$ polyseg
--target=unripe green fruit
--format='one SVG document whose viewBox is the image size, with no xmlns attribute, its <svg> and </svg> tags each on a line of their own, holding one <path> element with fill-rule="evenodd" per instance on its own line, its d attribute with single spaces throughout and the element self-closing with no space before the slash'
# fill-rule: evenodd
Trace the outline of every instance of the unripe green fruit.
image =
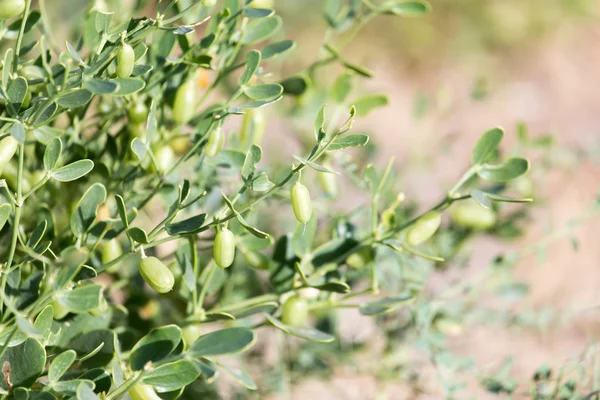
<svg viewBox="0 0 600 400">
<path fill-rule="evenodd" d="M 298 181 L 291 187 L 291 200 L 294 213 L 297 220 L 301 223 L 305 223 L 309 221 L 312 215 L 312 205 L 309 191 L 308 191 L 307 187 Z"/>
<path fill-rule="evenodd" d="M 240 141 L 244 147 L 251 144 L 260 145 L 261 142 L 264 135 L 266 123 L 264 113 L 259 109 L 252 110 L 248 110 L 244 116 L 240 133 Z"/>
<path fill-rule="evenodd" d="M 433 236 L 440 226 L 441 222 L 441 215 L 435 211 L 430 211 L 417 220 L 412 227 L 408 230 L 406 238 L 408 243 L 411 245 L 418 245 L 425 242 Z"/>
<path fill-rule="evenodd" d="M 200 337 L 202 333 L 201 332 L 200 324 L 191 324 L 182 328 L 182 337 L 184 341 L 188 348 L 192 343 L 193 343 Z"/>
<path fill-rule="evenodd" d="M 370 263 L 373 259 L 373 253 L 372 249 L 367 247 L 362 249 L 359 251 L 352 254 L 346 259 L 346 263 L 349 267 L 357 269 L 361 268 L 366 265 Z"/>
<path fill-rule="evenodd" d="M 194 115 L 196 104 L 196 90 L 193 79 L 188 79 L 187 81 L 182 83 L 175 93 L 175 97 L 173 105 L 173 119 L 177 124 L 182 125 L 186 124 Z"/>
<path fill-rule="evenodd" d="M 52 300 L 53 317 L 55 320 L 59 320 L 64 318 L 69 312 L 69 310 L 64 306 L 63 306 L 56 298 Z"/>
<path fill-rule="evenodd" d="M 204 7 L 212 7 L 216 5 L 217 1 L 218 0 L 202 0 L 201 3 Z"/>
<path fill-rule="evenodd" d="M 4 168 L 2 174 L 0 174 L 0 178 L 5 179 L 8 186 L 11 190 L 16 191 L 18 183 L 18 166 L 14 163 L 7 163 Z M 22 193 L 26 193 L 31 189 L 31 185 L 25 171 L 21 179 L 21 187 Z"/>
<path fill-rule="evenodd" d="M 494 226 L 496 222 L 496 214 L 493 210 L 482 207 L 472 202 L 461 202 L 453 206 L 450 211 L 451 216 L 454 222 L 463 227 L 468 228 L 482 230 L 488 229 Z"/>
<path fill-rule="evenodd" d="M 159 293 L 166 293 L 173 289 L 174 283 L 174 277 L 170 270 L 158 259 L 155 257 L 146 257 L 141 259 L 139 266 L 140 274 L 149 286 Z"/>
<path fill-rule="evenodd" d="M 283 307 L 282 322 L 287 325 L 300 327 L 305 326 L 308 318 L 308 304 L 304 299 L 294 296 L 287 299 Z"/>
<path fill-rule="evenodd" d="M 14 138 L 12 136 L 8 136 L 1 140 L 0 141 L 0 176 L 2 176 L 3 170 L 15 154 L 18 148 L 18 141 Z"/>
<path fill-rule="evenodd" d="M 319 182 L 323 191 L 328 197 L 333 199 L 337 197 L 339 192 L 338 190 L 337 177 L 335 174 L 331 173 L 319 172 L 318 177 Z"/>
<path fill-rule="evenodd" d="M 220 126 L 212 131 L 204 148 L 204 152 L 207 157 L 215 157 L 219 153 L 223 146 L 224 142 L 224 136 L 222 128 Z"/>
<path fill-rule="evenodd" d="M 233 262 L 235 254 L 235 237 L 233 233 L 226 228 L 222 228 L 216 235 L 214 245 L 214 258 L 217 265 L 222 268 L 226 268 L 230 266 Z"/>
<path fill-rule="evenodd" d="M 116 73 L 119 78 L 126 78 L 130 77 L 133 71 L 135 63 L 135 53 L 133 48 L 128 44 L 124 43 L 119 49 L 117 55 L 117 66 Z"/>
<path fill-rule="evenodd" d="M 189 137 L 180 135 L 176 135 L 178 136 L 172 138 L 169 142 L 169 146 L 172 148 L 176 155 L 183 155 L 189 150 L 191 142 Z"/>
<path fill-rule="evenodd" d="M 163 173 L 169 170 L 173 166 L 175 159 L 175 154 L 173 150 L 170 146 L 162 146 L 156 151 L 155 155 L 157 167 L 159 171 Z"/>
<path fill-rule="evenodd" d="M 148 109 L 143 102 L 137 102 L 128 108 L 127 113 L 129 120 L 132 124 L 141 124 L 145 122 L 148 116 Z"/>
<path fill-rule="evenodd" d="M 9 19 L 15 17 L 19 15 L 24 12 L 25 6 L 25 0 L 0 0 L 0 19 L 4 20 Z"/>
<path fill-rule="evenodd" d="M 152 386 L 140 384 L 136 384 L 128 393 L 132 400 L 162 400 L 155 392 Z"/>
<path fill-rule="evenodd" d="M 102 255 L 101 259 L 103 264 L 107 264 L 120 257 L 123 253 L 122 247 L 119 241 L 115 238 L 110 240 L 104 244 L 102 251 Z M 106 270 L 110 273 L 115 273 L 118 269 L 119 263 L 112 265 Z"/>
<path fill-rule="evenodd" d="M 258 252 L 252 251 L 244 251 L 244 257 L 248 264 L 252 267 L 257 269 L 266 270 L 269 268 L 269 258 L 263 254 Z"/>
</svg>

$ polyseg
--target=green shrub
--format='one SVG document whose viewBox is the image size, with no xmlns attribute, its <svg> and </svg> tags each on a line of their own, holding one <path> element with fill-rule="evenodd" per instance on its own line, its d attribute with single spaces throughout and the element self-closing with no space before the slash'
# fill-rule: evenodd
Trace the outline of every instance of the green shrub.
<svg viewBox="0 0 600 400">
<path fill-rule="evenodd" d="M 40 398 L 116 399 L 128 394 L 135 399 L 178 398 L 187 386 L 210 384 L 221 370 L 251 390 L 257 386 L 246 371 L 229 366 L 226 355 L 246 352 L 255 342 L 259 326 L 316 342 L 334 342 L 334 330 L 313 323 L 323 311 L 354 307 L 367 317 L 389 313 L 420 300 L 420 288 L 408 280 L 394 293 L 380 277 L 382 266 L 395 257 L 415 257 L 436 263 L 444 260 L 429 245 L 437 230 L 451 230 L 440 218 L 453 203 L 471 202 L 473 207 L 495 208 L 498 202 L 527 202 L 500 195 L 508 182 L 526 173 L 529 163 L 523 158 L 501 159 L 498 148 L 504 131 L 491 128 L 474 146 L 470 169 L 430 209 L 417 213 L 414 206 L 406 206 L 394 185 L 393 163 L 383 171 L 354 159 L 347 149 L 367 145 L 368 134 L 351 132 L 354 120 L 389 102 L 384 94 L 369 94 L 350 100 L 354 83 L 372 76 L 370 70 L 346 61 L 341 48 L 372 18 L 421 15 L 431 8 L 422 1 L 386 1 L 377 6 L 368 1 L 326 1 L 325 15 L 331 35 L 312 64 L 290 76 L 280 77 L 281 63 L 296 45 L 281 34 L 282 20 L 270 9 L 252 7 L 236 0 L 220 2 L 158 1 L 154 17 L 139 17 L 145 5 L 140 2 L 134 19 L 93 7 L 63 47 L 51 35 L 41 8 L 31 10 L 31 0 L 26 0 L 13 19 L 4 21 L 0 143 L 0 257 L 1 267 L 0 386 L 4 398 Z M 276 110 L 301 121 L 299 156 L 289 160 L 269 142 L 281 133 L 266 125 Z M 348 176 L 367 200 L 367 206 L 338 187 L 335 174 Z M 474 213 L 469 220 L 463 212 L 460 224 L 492 229 L 489 213 Z M 329 65 L 342 71 L 332 85 L 318 73 Z M 357 206 L 354 212 L 343 212 L 336 198 Z M 14 2 L 0 0 L 0 16 L 13 16 L 2 10 Z M 374 294 L 370 301 L 354 303 L 356 296 Z M 264 145 L 270 164 L 262 162 Z M 487 219 L 477 224 L 477 214 Z"/>
</svg>

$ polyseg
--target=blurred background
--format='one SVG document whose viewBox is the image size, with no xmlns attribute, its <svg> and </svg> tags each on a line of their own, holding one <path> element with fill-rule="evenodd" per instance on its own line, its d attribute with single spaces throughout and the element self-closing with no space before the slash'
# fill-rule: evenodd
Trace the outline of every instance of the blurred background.
<svg viewBox="0 0 600 400">
<path fill-rule="evenodd" d="M 526 383 L 541 365 L 558 366 L 577 364 L 583 359 L 597 363 L 600 355 L 595 344 L 600 332 L 600 217 L 598 211 L 600 177 L 600 3 L 595 0 L 430 0 L 434 12 L 419 18 L 379 18 L 365 27 L 343 52 L 348 60 L 373 70 L 374 78 L 357 81 L 356 92 L 389 94 L 390 104 L 357 121 L 356 130 L 367 130 L 372 136 L 369 150 L 375 162 L 384 166 L 392 156 L 399 171 L 397 184 L 408 197 L 428 208 L 467 169 L 471 148 L 479 136 L 493 126 L 503 126 L 507 132 L 502 146 L 506 154 L 521 154 L 533 159 L 530 175 L 535 201 L 521 227 L 525 235 L 513 242 L 482 235 L 468 245 L 473 254 L 458 273 L 442 271 L 429 286 L 465 277 L 489 266 L 497 255 L 520 254 L 511 271 L 519 285 L 511 302 L 496 303 L 493 299 L 478 298 L 488 312 L 497 316 L 486 323 L 466 324 L 452 332 L 449 347 L 477 368 L 460 376 L 468 389 L 455 398 L 486 398 L 491 396 L 479 382 L 487 374 L 509 372 Z M 258 386 L 272 379 L 273 390 L 255 398 L 330 399 L 441 399 L 440 382 L 453 377 L 457 369 L 423 364 L 418 373 L 405 377 L 399 359 L 410 357 L 418 348 L 418 342 L 393 354 L 394 363 L 385 356 L 382 334 L 374 319 L 361 317 L 355 309 L 338 314 L 340 335 L 346 340 L 336 348 L 318 345 L 297 354 L 295 367 L 300 372 L 285 382 L 275 366 L 286 346 L 300 346 L 280 343 L 279 339 L 261 333 L 258 347 L 264 350 L 256 368 L 271 373 Z M 291 74 L 309 63 L 318 52 L 327 27 L 323 21 L 321 0 L 274 0 L 274 7 L 284 20 L 284 31 L 279 35 L 299 42 L 293 58 L 282 67 Z M 59 31 L 80 19 L 91 2 L 84 0 L 54 0 L 46 2 L 53 30 Z M 218 381 L 221 398 L 245 398 L 249 395 Z M 285 120 L 270 120 L 267 138 L 286 124 Z M 581 383 L 595 390 L 598 381 L 582 379 Z M 115 1 L 121 9 L 129 6 L 127 1 Z"/>
</svg>

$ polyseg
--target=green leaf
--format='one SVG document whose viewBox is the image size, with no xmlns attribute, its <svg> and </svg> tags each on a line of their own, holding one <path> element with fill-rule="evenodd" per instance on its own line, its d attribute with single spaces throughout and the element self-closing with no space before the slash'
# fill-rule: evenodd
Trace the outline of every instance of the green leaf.
<svg viewBox="0 0 600 400">
<path fill-rule="evenodd" d="M 128 229 L 127 228 L 127 233 L 135 242 L 143 244 L 148 244 L 149 242 L 147 234 L 142 228 L 136 227 L 132 227 Z"/>
<path fill-rule="evenodd" d="M 262 18 L 254 20 L 247 25 L 246 30 L 240 42 L 245 45 L 256 43 L 267 39 L 279 30 L 282 24 L 281 18 L 278 16 L 269 16 L 271 17 Z"/>
<path fill-rule="evenodd" d="M 266 100 L 278 97 L 283 93 L 283 87 L 279 84 L 262 84 L 243 88 L 244 93 L 250 98 L 256 100 Z"/>
<path fill-rule="evenodd" d="M 522 203 L 531 202 L 534 200 L 531 198 L 515 198 L 504 196 L 497 194 L 493 193 L 481 192 L 483 193 L 490 199 L 494 201 L 502 202 L 517 203 Z"/>
<path fill-rule="evenodd" d="M 93 168 L 94 164 L 91 160 L 87 159 L 82 159 L 62 167 L 58 169 L 52 173 L 51 177 L 60 182 L 67 182 L 75 180 L 80 178 L 84 176 L 90 172 Z"/>
<path fill-rule="evenodd" d="M 166 229 L 167 233 L 172 236 L 177 235 L 193 234 L 201 231 L 207 215 L 206 212 L 198 215 L 194 216 L 182 221 L 167 224 Z"/>
<path fill-rule="evenodd" d="M 161 360 L 168 356 L 177 346 L 181 340 L 181 329 L 175 325 L 169 325 L 154 329 L 136 343 L 131 352 L 129 361 L 133 371 L 142 370 L 147 362 L 156 362 Z"/>
<path fill-rule="evenodd" d="M 117 78 L 115 79 L 111 79 L 110 81 L 118 85 L 118 90 L 112 93 L 113 95 L 120 96 L 124 96 L 133 94 L 141 90 L 146 86 L 144 80 L 135 78 Z"/>
<path fill-rule="evenodd" d="M 12 206 L 9 204 L 5 203 L 0 205 L 0 231 L 6 223 L 7 221 L 10 216 L 12 210 Z"/>
<path fill-rule="evenodd" d="M 253 179 L 250 186 L 253 191 L 262 192 L 266 191 L 272 188 L 275 184 L 269 180 L 268 176 L 265 172 L 261 172 L 255 179 Z"/>
<path fill-rule="evenodd" d="M 262 155 L 262 149 L 256 145 L 252 145 L 248 152 L 244 161 L 241 171 L 242 178 L 246 181 L 252 178 L 254 173 L 256 170 L 256 164 L 261 161 Z"/>
<path fill-rule="evenodd" d="M 86 104 L 91 100 L 93 95 L 89 90 L 85 89 L 79 89 L 74 91 L 66 93 L 67 94 L 63 95 L 56 100 L 56 103 L 63 107 L 68 108 L 76 108 L 82 106 Z"/>
<path fill-rule="evenodd" d="M 487 195 L 483 192 L 478 190 L 472 190 L 471 189 L 470 194 L 474 201 L 478 203 L 481 206 L 485 208 L 490 208 L 491 204 L 490 200 Z"/>
<path fill-rule="evenodd" d="M 353 147 L 364 146 L 369 142 L 369 136 L 365 134 L 352 134 L 354 135 L 340 136 L 334 139 L 332 144 L 329 146 L 328 151 L 333 151 L 340 150 Z"/>
<path fill-rule="evenodd" d="M 481 164 L 486 162 L 493 157 L 504 135 L 504 131 L 500 128 L 493 128 L 482 135 L 478 141 L 473 149 L 472 154 L 472 162 L 474 165 Z"/>
<path fill-rule="evenodd" d="M 313 240 L 316 233 L 317 225 L 317 218 L 314 212 L 311 218 L 306 224 L 297 224 L 297 225 L 292 238 L 292 244 L 294 251 L 297 256 L 301 258 L 309 253 L 312 247 Z"/>
<path fill-rule="evenodd" d="M 11 134 L 17 141 L 21 143 L 25 143 L 26 135 L 25 128 L 23 124 L 19 122 L 16 122 L 12 125 L 11 130 Z"/>
<path fill-rule="evenodd" d="M 177 361 L 161 365 L 145 375 L 143 379 L 143 383 L 153 386 L 158 393 L 173 391 L 179 389 L 188 385 L 195 381 L 200 375 L 200 371 L 191 360 L 183 359 Z"/>
<path fill-rule="evenodd" d="M 52 172 L 56 166 L 57 163 L 62 151 L 62 141 L 58 138 L 53 138 L 46 147 L 43 158 L 44 167 L 47 172 Z"/>
<path fill-rule="evenodd" d="M 262 59 L 269 59 L 280 55 L 296 47 L 296 43 L 292 40 L 283 40 L 283 41 L 272 43 L 264 47 L 261 51 Z"/>
<path fill-rule="evenodd" d="M 75 396 L 79 387 L 83 385 L 87 386 L 91 389 L 93 386 L 93 382 L 80 379 L 76 379 L 72 380 L 65 380 L 52 383 L 52 389 L 59 394 L 66 396 Z"/>
<path fill-rule="evenodd" d="M 111 362 L 115 355 L 115 345 L 117 338 L 115 332 L 105 329 L 99 329 L 93 325 L 107 326 L 102 317 L 97 317 L 86 314 L 80 315 L 86 317 L 92 317 L 89 319 L 83 318 L 78 322 L 82 324 L 78 329 L 83 329 L 83 333 L 77 335 L 77 328 L 75 331 L 76 336 L 68 342 L 62 346 L 64 347 L 68 346 L 79 354 L 84 354 L 85 361 L 80 358 L 80 361 L 85 368 L 92 368 L 105 366 Z M 63 330 L 74 327 L 75 319 L 72 319 L 68 328 L 63 326 Z M 61 338 L 61 343 L 64 343 L 68 338 Z"/>
<path fill-rule="evenodd" d="M 362 97 L 356 100 L 352 103 L 356 108 L 357 116 L 365 116 L 369 114 L 373 110 L 377 108 L 387 106 L 389 103 L 389 99 L 387 95 L 381 94 L 375 94 Z"/>
<path fill-rule="evenodd" d="M 71 57 L 77 61 L 79 65 L 85 65 L 85 64 L 81 57 L 78 53 L 76 49 L 67 41 L 66 40 L 66 45 L 67 51 Z"/>
<path fill-rule="evenodd" d="M 374 315 L 383 314 L 394 310 L 400 307 L 411 303 L 415 300 L 414 296 L 410 295 L 405 295 L 397 297 L 386 298 L 373 302 L 368 303 L 361 306 L 359 310 L 362 315 Z"/>
<path fill-rule="evenodd" d="M 10 106 L 7 111 L 14 111 L 14 114 L 10 113 L 14 117 L 18 114 L 22 106 L 24 100 L 27 94 L 28 89 L 28 85 L 27 80 L 23 77 L 18 77 L 12 81 L 8 87 L 7 91 L 7 95 Z"/>
<path fill-rule="evenodd" d="M 227 197 L 222 191 L 221 193 L 223 198 L 226 204 L 235 215 L 239 223 L 248 231 L 255 236 L 262 238 L 266 238 L 270 236 L 267 233 L 263 232 L 256 228 L 248 224 L 243 217 L 235 208 L 232 202 Z"/>
<path fill-rule="evenodd" d="M 243 73 L 238 80 L 238 85 L 243 86 L 247 84 L 257 71 L 261 61 L 261 54 L 258 50 L 253 50 L 246 54 L 246 68 Z"/>
<path fill-rule="evenodd" d="M 67 350 L 54 358 L 49 367 L 48 374 L 48 378 L 51 383 L 59 380 L 65 373 L 70 367 L 74 361 L 77 355 L 75 351 L 71 350 Z"/>
<path fill-rule="evenodd" d="M 140 161 L 144 158 L 146 154 L 148 149 L 146 143 L 137 137 L 132 140 L 131 144 L 131 148 L 134 153 L 138 158 Z"/>
<path fill-rule="evenodd" d="M 90 284 L 81 286 L 69 291 L 62 291 L 57 293 L 56 300 L 63 306 L 71 312 L 76 313 L 83 313 L 94 309 L 100 306 L 100 298 L 102 294 L 102 286 L 95 284 Z"/>
<path fill-rule="evenodd" d="M 4 372 L 10 370 L 10 380 L 12 388 L 21 387 L 29 387 L 33 385 L 44 370 L 46 359 L 46 353 L 44 347 L 35 339 L 29 338 L 22 343 L 16 346 L 6 348 L 0 359 L 0 364 Z M 0 387 L 5 390 L 9 390 L 10 388 L 6 379 L 7 374 L 3 373 L 0 376 Z"/>
<path fill-rule="evenodd" d="M 106 80 L 98 78 L 92 78 L 84 81 L 83 87 L 89 90 L 91 93 L 101 95 L 107 94 L 111 94 L 115 92 L 119 89 L 119 85 L 114 81 L 110 80 Z"/>
<path fill-rule="evenodd" d="M 158 125 L 156 115 L 156 102 L 153 98 L 151 105 L 147 120 L 146 139 L 147 143 L 152 143 L 152 141 L 153 137 Z"/>
<path fill-rule="evenodd" d="M 127 229 L 129 228 L 129 221 L 128 219 L 126 207 L 123 197 L 119 195 L 115 195 L 115 202 L 117 206 L 117 210 L 118 212 L 124 227 Z"/>
<path fill-rule="evenodd" d="M 245 235 L 240 237 L 236 240 L 236 244 L 237 244 L 242 248 L 253 251 L 258 251 L 266 249 L 272 246 L 275 240 L 270 236 L 266 238 L 259 238 L 253 235 Z"/>
<path fill-rule="evenodd" d="M 372 72 L 366 68 L 361 66 L 355 65 L 348 62 L 343 62 L 344 67 L 350 70 L 355 72 L 360 75 L 367 78 L 371 78 L 374 76 Z"/>
<path fill-rule="evenodd" d="M 39 242 L 42 238 L 46 230 L 47 226 L 47 220 L 44 219 L 35 229 L 32 233 L 27 242 L 27 246 L 31 248 L 35 248 L 37 246 Z"/>
<path fill-rule="evenodd" d="M 244 16 L 248 18 L 262 18 L 267 17 L 273 14 L 275 12 L 274 11 L 270 9 L 262 8 L 244 7 L 242 11 Z"/>
<path fill-rule="evenodd" d="M 239 327 L 234 327 L 212 332 L 202 336 L 193 343 L 190 347 L 189 352 L 196 357 L 201 357 L 218 355 L 239 353 L 247 350 L 255 343 L 256 339 L 254 332 L 248 329 Z"/>
<path fill-rule="evenodd" d="M 280 82 L 283 88 L 283 94 L 287 95 L 296 96 L 300 96 L 305 93 L 308 87 L 309 83 L 309 77 L 302 75 L 296 75 L 298 76 L 293 76 L 286 79 Z"/>
<path fill-rule="evenodd" d="M 79 385 L 77 389 L 76 396 L 77 400 L 99 400 L 99 398 L 94 392 L 88 383 L 84 381 L 79 384 Z"/>
<path fill-rule="evenodd" d="M 312 341 L 325 343 L 334 341 L 336 338 L 326 333 L 313 328 L 303 327 L 295 327 L 286 325 L 279 320 L 267 314 L 264 314 L 265 318 L 273 325 L 277 328 L 289 334 L 305 339 Z"/>
<path fill-rule="evenodd" d="M 339 104 L 343 104 L 348 95 L 352 89 L 352 74 L 348 72 L 344 72 L 335 81 L 331 90 L 331 96 L 334 101 Z"/>
<path fill-rule="evenodd" d="M 319 142 L 321 137 L 324 137 L 325 132 L 324 131 L 324 122 L 325 116 L 324 116 L 326 105 L 325 103 L 320 109 L 315 119 L 314 126 L 314 131 L 315 137 Z"/>
<path fill-rule="evenodd" d="M 38 314 L 34 322 L 34 326 L 40 333 L 41 337 L 42 335 L 46 340 L 51 332 L 52 323 L 53 319 L 53 309 L 51 305 L 48 305 Z"/>
<path fill-rule="evenodd" d="M 500 165 L 491 165 L 485 164 L 477 172 L 480 177 L 486 180 L 497 182 L 504 182 L 512 180 L 526 173 L 529 168 L 529 160 L 522 158 L 509 158 L 506 162 Z"/>
<path fill-rule="evenodd" d="M 47 126 L 41 126 L 34 129 L 33 133 L 37 141 L 43 144 L 47 145 L 53 139 L 62 135 L 64 132 L 61 130 Z M 55 108 L 57 106 L 54 104 Z"/>
<path fill-rule="evenodd" d="M 445 262 L 444 258 L 437 256 L 428 254 L 418 250 L 415 248 L 411 246 L 406 243 L 403 243 L 399 246 L 406 251 L 418 257 L 437 262 Z M 401 251 L 396 246 L 390 243 L 386 243 L 388 246 L 398 251 Z"/>
<path fill-rule="evenodd" d="M 426 1 L 420 0 L 415 1 L 395 0 L 391 0 L 382 4 L 378 9 L 379 13 L 391 14 L 399 16 L 418 16 L 423 15 L 427 13 L 431 10 L 431 6 Z"/>
<path fill-rule="evenodd" d="M 230 367 L 223 365 L 220 366 L 236 381 L 241 384 L 245 387 L 250 390 L 256 390 L 257 388 L 256 384 L 249 375 L 246 371 L 238 367 Z"/>
<path fill-rule="evenodd" d="M 346 293 L 350 293 L 350 286 L 344 282 L 338 281 L 330 281 L 326 283 L 321 285 L 310 286 L 312 287 L 322 291 L 326 291 L 330 292 L 341 293 L 345 294 Z"/>
<path fill-rule="evenodd" d="M 10 24 L 4 34 L 4 38 L 9 39 L 17 39 L 22 23 L 23 18 L 19 18 Z M 24 30 L 24 34 L 30 32 L 40 20 L 41 14 L 38 10 L 34 10 L 29 13 L 27 18 Z"/>
<path fill-rule="evenodd" d="M 338 174 L 338 173 L 318 164 L 317 164 L 302 157 L 298 156 L 294 156 L 294 158 L 301 162 L 301 163 L 309 166 L 313 169 L 320 172 Z"/>
<path fill-rule="evenodd" d="M 71 216 L 70 221 L 71 230 L 76 237 L 80 237 L 89 230 L 96 218 L 98 207 L 106 201 L 106 188 L 100 183 L 95 183 L 85 192 Z"/>
<path fill-rule="evenodd" d="M 248 316 L 257 314 L 262 313 L 272 314 L 279 306 L 278 302 L 270 301 L 272 302 L 267 302 L 248 306 L 239 308 L 240 309 L 231 310 L 230 313 L 232 315 L 237 319 L 244 318 Z"/>
</svg>

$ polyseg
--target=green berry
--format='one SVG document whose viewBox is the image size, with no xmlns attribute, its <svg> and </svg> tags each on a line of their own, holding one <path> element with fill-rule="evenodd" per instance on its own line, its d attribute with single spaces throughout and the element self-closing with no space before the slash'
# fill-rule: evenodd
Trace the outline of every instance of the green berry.
<svg viewBox="0 0 600 400">
<path fill-rule="evenodd" d="M 172 290 L 174 283 L 174 277 L 170 270 L 158 259 L 155 257 L 146 257 L 141 259 L 139 266 L 140 274 L 149 286 L 159 293 L 166 293 Z"/>
</svg>

